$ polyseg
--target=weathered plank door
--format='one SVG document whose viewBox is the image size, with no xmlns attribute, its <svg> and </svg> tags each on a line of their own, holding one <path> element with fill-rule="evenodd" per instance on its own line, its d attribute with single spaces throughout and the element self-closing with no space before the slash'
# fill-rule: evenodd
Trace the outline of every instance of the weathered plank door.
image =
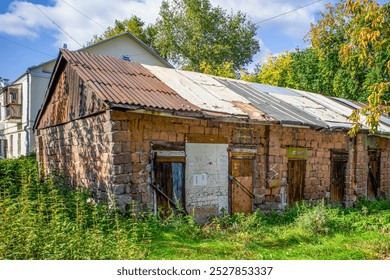
<svg viewBox="0 0 390 280">
<path fill-rule="evenodd" d="M 380 151 L 378 150 L 370 150 L 368 151 L 369 155 L 368 174 L 368 182 L 367 197 L 369 200 L 374 199 L 379 197 L 380 179 Z"/>
<path fill-rule="evenodd" d="M 346 174 L 348 158 L 348 153 L 346 152 L 337 151 L 337 152 L 333 151 L 331 155 L 331 177 L 330 196 L 330 200 L 333 205 L 339 204 L 343 203 L 345 198 L 346 184 Z"/>
<path fill-rule="evenodd" d="M 252 202 L 253 196 L 252 192 L 253 186 L 253 156 L 248 157 L 238 156 L 232 156 L 231 167 L 231 173 L 234 179 L 232 181 L 231 188 L 231 193 L 232 213 L 240 213 L 238 212 L 247 213 L 252 213 Z"/>
<path fill-rule="evenodd" d="M 305 182 L 306 164 L 306 160 L 298 159 L 289 159 L 288 162 L 288 180 L 287 178 L 288 186 L 287 191 L 288 201 L 287 201 L 289 205 L 293 205 L 296 202 L 303 201 L 303 194 Z"/>
<path fill-rule="evenodd" d="M 157 162 L 155 168 L 155 183 L 158 188 L 172 201 L 179 207 L 184 207 L 184 163 L 180 162 Z M 161 195 L 157 195 L 157 205 L 164 215 L 168 214 L 171 208 L 171 205 L 167 198 Z"/>
</svg>

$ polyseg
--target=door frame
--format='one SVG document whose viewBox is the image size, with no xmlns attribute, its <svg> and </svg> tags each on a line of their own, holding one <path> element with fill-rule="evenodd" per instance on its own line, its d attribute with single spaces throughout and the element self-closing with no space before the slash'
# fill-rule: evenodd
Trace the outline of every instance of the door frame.
<svg viewBox="0 0 390 280">
<path fill-rule="evenodd" d="M 181 202 L 181 207 L 183 207 L 183 211 L 186 212 L 186 198 L 185 175 L 185 170 L 186 166 L 185 162 L 185 152 L 181 150 L 167 150 L 161 149 L 163 150 L 152 150 L 151 154 L 152 160 L 152 168 L 153 172 L 151 173 L 152 177 L 152 182 L 153 188 L 157 188 L 157 177 L 156 179 L 157 171 L 157 165 L 163 163 L 182 163 L 182 174 L 183 174 Z M 168 210 L 171 206 L 171 202 L 175 200 L 166 193 L 162 192 L 162 190 L 158 191 L 154 189 L 154 213 L 158 213 L 158 206 L 159 208 L 158 201 L 159 201 L 158 197 L 162 197 L 162 198 L 167 200 Z M 168 198 L 172 200 L 170 202 Z"/>
</svg>

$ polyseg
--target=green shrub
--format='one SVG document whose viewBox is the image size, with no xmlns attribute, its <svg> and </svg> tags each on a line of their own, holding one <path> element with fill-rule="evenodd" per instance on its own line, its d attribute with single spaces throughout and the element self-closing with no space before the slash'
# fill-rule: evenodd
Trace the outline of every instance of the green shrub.
<svg viewBox="0 0 390 280">
<path fill-rule="evenodd" d="M 314 234 L 325 234 L 329 233 L 331 225 L 332 216 L 328 208 L 325 205 L 323 200 L 314 206 L 309 206 L 304 203 L 299 206 L 299 215 L 295 221 L 295 225 L 300 228 Z"/>
</svg>

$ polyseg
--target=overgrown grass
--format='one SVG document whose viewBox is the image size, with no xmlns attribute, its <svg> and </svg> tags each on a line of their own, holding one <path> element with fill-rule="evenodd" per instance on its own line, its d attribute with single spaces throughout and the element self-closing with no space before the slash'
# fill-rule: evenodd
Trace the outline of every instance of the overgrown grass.
<svg viewBox="0 0 390 280">
<path fill-rule="evenodd" d="M 40 182 L 37 175 L 37 165 L 33 157 L 26 157 L 16 160 L 0 160 L 0 259 L 390 259 L 390 201 L 383 200 L 371 202 L 361 199 L 352 209 L 331 208 L 323 203 L 313 206 L 303 204 L 287 209 L 284 213 L 272 212 L 265 216 L 260 210 L 250 215 L 237 214 L 214 219 L 204 225 L 197 225 L 190 216 L 174 214 L 163 220 L 158 215 L 143 214 L 135 218 L 132 214 L 125 216 L 109 210 L 106 206 L 87 203 L 89 194 L 81 191 L 72 191 L 55 185 L 51 180 Z"/>
</svg>

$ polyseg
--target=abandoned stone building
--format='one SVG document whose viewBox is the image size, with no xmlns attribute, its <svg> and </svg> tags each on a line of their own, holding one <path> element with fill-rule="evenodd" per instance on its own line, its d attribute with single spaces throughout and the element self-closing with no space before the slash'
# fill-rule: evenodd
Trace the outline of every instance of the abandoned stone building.
<svg viewBox="0 0 390 280">
<path fill-rule="evenodd" d="M 346 117 L 361 104 L 311 93 L 153 66 L 148 66 L 111 57 L 61 50 L 42 106 L 35 124 L 38 162 L 46 175 L 57 171 L 67 178 L 70 186 L 90 189 L 97 201 L 113 200 L 122 211 L 130 206 L 137 211 L 156 211 L 160 208 L 166 211 L 172 204 L 178 204 L 200 222 L 222 213 L 251 212 L 257 209 L 281 208 L 302 200 L 315 201 L 324 199 L 330 203 L 351 206 L 360 195 L 370 199 L 390 195 L 390 120 L 382 117 L 378 135 L 370 135 L 364 126 L 356 137 L 350 138 L 347 133 L 351 125 Z"/>
</svg>

